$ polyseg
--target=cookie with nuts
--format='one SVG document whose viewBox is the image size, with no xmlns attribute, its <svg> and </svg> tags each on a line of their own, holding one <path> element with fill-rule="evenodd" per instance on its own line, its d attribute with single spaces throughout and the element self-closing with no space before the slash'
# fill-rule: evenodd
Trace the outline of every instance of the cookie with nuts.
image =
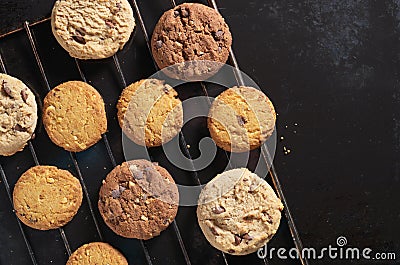
<svg viewBox="0 0 400 265">
<path fill-rule="evenodd" d="M 227 24 L 222 16 L 214 9 L 199 3 L 185 3 L 165 12 L 161 17 L 155 27 L 151 40 L 151 47 L 154 58 L 157 64 L 161 69 L 165 68 L 164 72 L 171 77 L 186 80 L 204 80 L 218 71 L 227 60 L 232 42 L 232 37 Z"/>
<path fill-rule="evenodd" d="M 29 140 L 31 139 L 37 124 L 37 105 L 34 94 L 32 92 L 22 81 L 8 75 L 0 73 L 0 155 L 7 156 L 12 155 L 19 151 L 23 150 Z"/>
<path fill-rule="evenodd" d="M 131 160 L 123 163 L 114 168 L 107 176 L 102 185 L 99 195 L 98 207 L 101 215 L 105 223 L 117 234 L 124 237 L 142 239 L 146 240 L 157 236 L 171 224 L 177 214 L 179 198 L 177 187 L 173 179 L 166 169 L 146 160 Z"/>
<path fill-rule="evenodd" d="M 252 253 L 256 251 L 267 243 L 274 235 L 277 232 L 280 222 L 283 205 L 269 184 L 263 179 L 259 177 L 245 168 L 240 168 L 227 171 L 218 175 L 205 186 L 200 195 L 197 211 L 198 222 L 203 233 L 212 246 L 224 252 L 234 255 L 244 255 Z"/>
<path fill-rule="evenodd" d="M 52 89 L 46 96 L 44 100 L 43 111 L 43 121 L 46 131 L 52 142 L 68 151 L 79 152 L 87 149 L 96 143 L 101 139 L 101 135 L 105 133 L 107 129 L 107 121 L 104 102 L 101 96 L 95 88 L 84 82 L 78 81 L 70 81 L 59 85 Z"/>
<path fill-rule="evenodd" d="M 114 248 L 110 245 L 106 243 L 100 242 L 93 242 L 91 243 L 82 245 L 82 246 L 72 253 L 67 262 L 66 265 L 87 265 L 96 264 L 101 265 L 105 264 L 120 265 L 128 265 L 128 262 L 121 252 Z"/>
<path fill-rule="evenodd" d="M 13 191 L 13 203 L 16 214 L 23 223 L 30 227 L 41 230 L 47 230 L 59 228 L 67 224 L 76 214 L 82 202 L 82 189 L 79 180 L 72 175 L 69 171 L 63 170 L 53 166 L 35 166 L 26 171 L 18 180 Z"/>
<path fill-rule="evenodd" d="M 81 59 L 100 59 L 109 57 L 115 54 L 118 50 L 122 49 L 130 37 L 134 29 L 135 25 L 132 8 L 127 0 L 108 0 L 104 1 L 92 0 L 57 0 L 52 10 L 51 21 L 52 31 L 56 39 L 63 48 L 73 57 Z"/>
</svg>

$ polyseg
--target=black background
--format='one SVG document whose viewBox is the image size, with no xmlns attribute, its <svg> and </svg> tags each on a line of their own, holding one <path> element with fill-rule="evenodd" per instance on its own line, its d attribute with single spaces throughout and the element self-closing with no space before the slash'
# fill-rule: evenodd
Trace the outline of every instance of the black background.
<svg viewBox="0 0 400 265">
<path fill-rule="evenodd" d="M 278 114 L 277 133 L 283 140 L 278 142 L 275 165 L 304 246 L 320 248 L 335 244 L 337 236 L 345 236 L 350 247 L 370 247 L 376 252 L 396 252 L 398 261 L 309 261 L 313 264 L 399 264 L 400 258 L 400 150 L 400 1 L 281 0 L 245 1 L 219 0 L 217 4 L 230 27 L 234 38 L 233 46 L 240 68 L 254 79 L 274 103 Z M 18 76 L 36 90 L 43 99 L 46 92 L 24 31 L 0 39 L 0 48 L 10 74 Z M 33 28 L 51 86 L 70 79 L 79 79 L 74 63 L 58 45 L 51 35 L 50 24 L 46 22 Z M 3 187 L 0 187 L 0 264 L 29 264 L 29 258 Z M 119 94 L 116 84 L 121 85 L 109 59 L 101 62 L 82 62 L 86 75 L 102 93 L 106 101 L 110 125 L 110 136 L 118 135 L 114 106 Z M 5 1 L 0 2 L 0 31 L 5 33 L 22 26 L 24 20 L 34 21 L 49 16 L 53 1 Z M 129 83 L 150 75 L 154 69 L 139 27 L 130 43 L 119 55 Z M 220 254 L 215 252 L 202 240 L 197 239 L 197 224 L 186 222 L 186 216 L 194 215 L 189 208 L 182 208 L 177 219 L 193 264 L 222 264 Z M 25 228 L 40 264 L 62 264 L 66 254 L 57 231 L 42 233 Z M 101 180 L 111 168 L 110 161 L 103 157 L 104 146 L 98 143 L 93 149 L 77 155 L 84 175 L 97 175 Z M 184 264 L 177 242 L 167 238 L 148 242 L 155 264 Z M 97 240 L 89 215 L 87 206 L 82 205 L 82 221 L 74 221 L 65 228 L 73 249 L 85 242 Z M 71 167 L 68 156 L 60 149 L 51 145 L 43 130 L 39 128 L 34 144 L 41 162 Z M 22 153 L 1 160 L 12 186 L 19 175 L 34 163 L 26 159 L 30 154 L 26 148 Z M 152 31 L 157 19 L 170 5 L 168 0 L 144 1 L 139 2 L 148 31 Z M 118 239 L 101 224 L 107 240 L 123 250 L 133 264 L 142 264 L 143 257 L 137 242 Z M 284 219 L 281 230 L 270 245 L 292 247 Z M 229 264 L 262 264 L 255 258 L 242 258 L 228 257 Z M 117 136 L 110 140 L 120 162 L 120 143 Z M 99 185 L 98 181 L 88 188 L 95 199 Z M 297 264 L 298 262 L 280 261 L 275 257 L 270 264 Z M 197 87 L 179 94 L 188 97 L 197 93 Z M 113 89 L 101 79 L 113 81 Z M 291 150 L 290 154 L 284 155 L 283 147 Z M 95 164 L 101 164 L 101 168 L 93 169 Z M 174 238 L 172 229 L 166 231 Z"/>
</svg>

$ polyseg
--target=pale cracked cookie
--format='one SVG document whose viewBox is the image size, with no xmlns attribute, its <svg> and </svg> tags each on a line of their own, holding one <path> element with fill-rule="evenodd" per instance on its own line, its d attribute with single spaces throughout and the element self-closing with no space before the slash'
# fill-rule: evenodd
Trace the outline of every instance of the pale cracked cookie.
<svg viewBox="0 0 400 265">
<path fill-rule="evenodd" d="M 115 168 L 109 173 L 104 181 L 99 194 L 98 208 L 106 224 L 118 235 L 128 238 L 134 238 L 147 240 L 158 235 L 170 225 L 177 214 L 179 198 L 177 187 L 173 179 L 167 170 L 146 160 L 134 160 L 125 162 Z"/>
<path fill-rule="evenodd" d="M 57 0 L 54 6 L 51 17 L 51 23 L 53 34 L 61 46 L 73 57 L 81 59 L 100 59 L 109 57 L 113 55 L 125 45 L 134 29 L 135 23 L 132 9 L 127 0 Z"/>
<path fill-rule="evenodd" d="M 96 143 L 101 139 L 101 135 L 107 131 L 107 120 L 105 110 L 104 102 L 101 96 L 95 88 L 84 82 L 78 81 L 70 81 L 59 85 L 50 91 L 46 96 L 44 100 L 43 113 L 43 122 L 46 130 L 51 140 L 57 145 L 68 151 L 77 152 L 85 150 Z"/>
<path fill-rule="evenodd" d="M 118 113 L 118 121 L 124 133 L 133 141 L 137 144 L 144 146 L 151 147 L 159 146 L 169 141 L 179 133 L 183 125 L 183 113 L 182 104 L 177 96 L 177 92 L 169 85 L 160 80 L 154 79 L 144 79 L 132 84 L 123 90 L 117 105 Z"/>
<path fill-rule="evenodd" d="M 274 191 L 266 181 L 255 174 L 244 168 L 240 168 L 227 171 L 218 175 L 205 186 L 200 195 L 197 211 L 198 222 L 203 233 L 212 246 L 224 252 L 234 255 L 244 255 L 252 253 L 256 251 L 267 243 L 277 231 L 280 223 L 281 213 L 283 206 L 281 202 L 277 197 Z"/>
<path fill-rule="evenodd" d="M 36 229 L 43 230 L 55 229 L 66 225 L 76 214 L 82 202 L 82 189 L 79 180 L 72 175 L 69 171 L 59 169 L 53 166 L 35 166 L 26 171 L 19 179 L 16 184 L 13 193 L 13 200 L 15 212 L 20 220 L 28 226 Z"/>
<path fill-rule="evenodd" d="M 219 95 L 213 103 L 210 109 L 208 121 L 208 127 L 212 138 L 219 147 L 227 151 L 234 152 L 243 152 L 255 149 L 265 142 L 273 133 L 275 127 L 276 117 L 274 106 L 267 96 L 260 91 L 252 87 L 245 87 L 241 86 L 228 89 Z"/>
<path fill-rule="evenodd" d="M 106 243 L 100 242 L 91 242 L 93 243 L 86 244 L 80 247 L 72 253 L 67 262 L 66 265 L 94 265 L 92 264 L 99 265 L 128 265 L 126 258 L 117 250 L 110 245 Z"/>
<path fill-rule="evenodd" d="M 155 27 L 151 40 L 151 47 L 154 58 L 157 64 L 161 69 L 166 68 L 165 73 L 171 77 L 186 80 L 204 80 L 218 71 L 227 60 L 232 42 L 232 37 L 228 26 L 221 15 L 214 9 L 198 3 L 185 3 L 165 12 L 161 17 Z M 194 63 L 183 63 L 190 61 Z M 176 66 L 167 68 L 172 65 Z"/>
<path fill-rule="evenodd" d="M 32 92 L 22 81 L 8 75 L 0 73 L 0 155 L 6 156 L 10 156 L 23 149 L 29 140 L 31 139 L 37 124 L 37 106 L 34 94 Z"/>
</svg>

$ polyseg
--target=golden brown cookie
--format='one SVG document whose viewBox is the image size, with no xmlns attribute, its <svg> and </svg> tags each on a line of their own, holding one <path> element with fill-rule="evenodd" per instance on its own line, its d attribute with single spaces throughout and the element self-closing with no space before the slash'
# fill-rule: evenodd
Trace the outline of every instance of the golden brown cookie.
<svg viewBox="0 0 400 265">
<path fill-rule="evenodd" d="M 22 150 L 27 143 L 32 138 L 37 122 L 37 106 L 34 95 L 30 89 L 21 81 L 8 75 L 0 73 L 0 155 L 7 156 L 13 155 L 17 152 Z"/>
<path fill-rule="evenodd" d="M 118 113 L 118 121 L 125 134 L 133 141 L 137 144 L 144 146 L 151 147 L 159 146 L 169 141 L 179 133 L 182 127 L 183 121 L 183 113 L 182 104 L 177 96 L 177 92 L 169 85 L 160 80 L 154 79 L 144 79 L 130 85 L 124 89 L 120 97 L 117 105 Z"/>
<path fill-rule="evenodd" d="M 75 251 L 72 254 L 67 261 L 66 265 L 128 265 L 126 258 L 117 250 L 110 245 L 106 243 L 100 242 L 94 242 L 92 243 L 86 244 L 80 247 Z"/>
<path fill-rule="evenodd" d="M 224 252 L 234 255 L 245 255 L 256 251 L 267 243 L 277 231 L 280 223 L 281 213 L 283 206 L 281 202 L 277 197 L 274 191 L 266 181 L 245 168 L 240 168 L 227 171 L 218 175 L 205 186 L 200 195 L 197 211 L 198 222 L 203 233 L 212 246 Z"/>
<path fill-rule="evenodd" d="M 172 68 L 168 68 L 165 73 L 174 78 L 189 80 L 204 80 L 211 75 L 216 73 L 223 64 L 227 61 L 232 41 L 232 37 L 228 26 L 221 15 L 214 9 L 199 3 L 185 3 L 165 12 L 161 17 L 155 27 L 151 40 L 151 47 L 154 58 L 158 66 L 162 69 L 172 65 L 176 65 Z M 189 61 L 197 63 L 183 63 Z"/>
<path fill-rule="evenodd" d="M 171 224 L 177 214 L 179 198 L 177 187 L 173 179 L 167 170 L 146 160 L 134 160 L 125 162 L 113 169 L 106 177 L 100 190 L 98 206 L 101 215 L 108 226 L 117 234 L 124 237 L 142 239 L 146 240 L 157 236 Z"/>
<path fill-rule="evenodd" d="M 208 122 L 208 126 L 211 136 L 218 146 L 227 151 L 234 152 L 243 152 L 255 149 L 265 142 L 272 134 L 275 128 L 276 114 L 272 103 L 265 94 L 255 88 L 254 87 L 235 87 L 228 89 L 219 95 L 212 104 L 209 114 Z"/>
<path fill-rule="evenodd" d="M 73 57 L 81 59 L 98 59 L 110 57 L 123 47 L 129 39 L 135 26 L 135 21 L 133 16 L 133 12 L 127 0 L 61 0 L 56 1 L 52 12 L 51 21 L 52 31 L 56 39 L 63 48 Z"/>
<path fill-rule="evenodd" d="M 59 169 L 53 166 L 35 166 L 26 171 L 19 179 L 16 184 L 13 193 L 13 200 L 15 212 L 20 220 L 25 224 L 30 227 L 41 230 L 47 230 L 61 227 L 68 223 L 76 214 L 82 202 L 82 189 L 79 180 L 72 175 L 69 171 Z"/>
<path fill-rule="evenodd" d="M 101 96 L 95 88 L 84 82 L 78 81 L 70 81 L 59 85 L 50 91 L 46 96 L 44 100 L 43 113 L 43 122 L 46 130 L 51 140 L 57 145 L 68 151 L 77 152 L 85 150 L 96 143 L 101 139 L 101 135 L 107 131 L 107 120 L 105 110 L 104 102 Z"/>
</svg>

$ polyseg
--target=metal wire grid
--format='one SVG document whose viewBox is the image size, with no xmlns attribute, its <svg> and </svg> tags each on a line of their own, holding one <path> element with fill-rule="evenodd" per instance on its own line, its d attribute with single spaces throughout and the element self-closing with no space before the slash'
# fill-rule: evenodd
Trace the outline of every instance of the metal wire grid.
<svg viewBox="0 0 400 265">
<path fill-rule="evenodd" d="M 303 246 L 285 197 L 282 190 L 279 179 L 273 164 L 271 155 L 265 145 L 261 146 L 261 155 L 267 165 L 271 165 L 269 173 L 277 193 L 285 207 L 284 211 L 294 243 L 299 253 L 302 253 Z M 30 28 L 33 25 L 48 21 L 49 17 L 31 25 L 26 21 L 24 24 L 24 28 L 30 43 L 35 59 L 43 80 L 48 91 L 52 90 L 51 89 L 38 52 L 36 46 L 35 38 Z M 96 218 L 87 188 L 76 157 L 76 153 L 68 152 L 73 163 L 84 192 L 95 227 L 100 240 L 103 241 L 103 237 Z M 151 53 L 150 41 L 145 24 L 143 20 L 139 6 L 136 0 L 131 0 L 144 36 L 145 40 L 156 69 L 158 68 Z M 184 258 L 187 265 L 192 265 L 176 221 L 174 220 L 172 224 Z M 20 220 L 16 217 L 17 222 L 32 262 L 32 264 L 37 265 L 38 263 Z M 230 51 L 230 61 L 234 68 L 234 74 L 238 85 L 245 85 L 236 58 L 232 49 Z M 12 195 L 8 180 L 0 163 L 0 176 L 5 186 L 6 192 L 11 204 L 13 204 Z M 117 164 L 108 140 L 107 134 L 103 134 L 102 138 L 112 165 L 114 168 Z M 127 86 L 126 80 L 121 68 L 118 57 L 114 54 L 113 62 L 124 87 Z M 192 158 L 187 146 L 185 138 L 182 132 L 179 133 L 180 146 L 186 156 L 191 160 Z M 58 228 L 59 232 L 64 244 L 68 256 L 71 255 L 71 249 L 66 235 L 63 228 Z M 151 257 L 147 248 L 143 240 L 140 240 L 141 246 L 148 265 L 152 265 Z M 33 145 L 30 140 L 28 144 L 35 166 L 40 164 Z M 79 60 L 75 59 L 76 66 L 82 80 L 88 82 L 80 66 Z M 0 67 L 2 72 L 7 73 L 7 70 L 0 52 Z M 218 11 L 218 8 L 215 0 L 207 0 L 209 5 Z M 200 180 L 196 171 L 191 172 L 197 184 L 201 184 Z M 201 81 L 201 86 L 205 96 L 208 96 L 207 86 Z M 309 264 L 306 258 L 299 255 L 301 263 L 305 265 Z M 229 265 L 225 253 L 221 252 L 225 265 Z M 176 6 L 175 0 L 170 0 L 172 7 Z M 16 30 L 5 34 L 1 37 L 20 31 Z M 268 264 L 268 259 L 263 259 L 264 264 Z M 195 168 L 192 162 L 192 167 Z"/>
</svg>

